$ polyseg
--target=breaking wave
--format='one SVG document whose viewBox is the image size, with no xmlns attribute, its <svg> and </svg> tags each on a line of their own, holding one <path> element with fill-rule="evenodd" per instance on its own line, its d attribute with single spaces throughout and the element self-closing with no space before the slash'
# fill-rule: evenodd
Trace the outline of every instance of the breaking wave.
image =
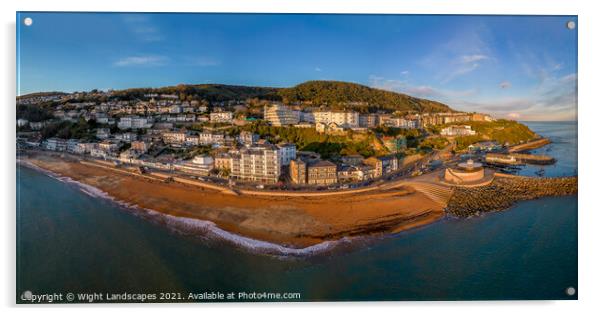
<svg viewBox="0 0 602 316">
<path fill-rule="evenodd" d="M 221 240 L 249 251 L 254 252 L 274 255 L 295 256 L 305 256 L 318 254 L 333 250 L 336 247 L 351 242 L 353 238 L 344 238 L 334 241 L 327 241 L 314 245 L 303 248 L 294 248 L 242 236 L 219 228 L 214 222 L 192 218 L 179 217 L 159 212 L 153 210 L 145 209 L 146 213 L 145 215 L 152 220 L 161 222 L 180 233 L 187 234 L 196 234 L 201 233 L 203 237 L 211 239 Z"/>
</svg>

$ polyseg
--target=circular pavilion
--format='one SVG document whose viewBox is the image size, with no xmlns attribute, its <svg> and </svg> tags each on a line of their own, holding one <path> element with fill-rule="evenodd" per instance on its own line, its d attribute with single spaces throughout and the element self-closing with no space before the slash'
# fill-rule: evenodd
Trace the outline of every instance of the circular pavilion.
<svg viewBox="0 0 602 316">
<path fill-rule="evenodd" d="M 484 179 L 485 175 L 485 171 L 481 163 L 475 162 L 470 159 L 465 162 L 458 164 L 456 168 L 448 168 L 445 170 L 444 181 L 455 184 L 468 184 L 478 182 Z"/>
</svg>

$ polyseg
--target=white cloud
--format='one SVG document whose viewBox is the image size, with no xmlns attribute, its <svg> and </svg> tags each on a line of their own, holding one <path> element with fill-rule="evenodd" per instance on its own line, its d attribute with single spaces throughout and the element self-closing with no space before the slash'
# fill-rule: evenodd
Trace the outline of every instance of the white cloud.
<svg viewBox="0 0 602 316">
<path fill-rule="evenodd" d="M 465 55 L 461 57 L 462 64 L 463 63 L 473 63 L 482 60 L 487 59 L 490 57 L 480 54 L 475 54 L 471 55 Z"/>
<path fill-rule="evenodd" d="M 576 74 L 570 74 L 559 78 L 552 76 L 548 76 L 542 83 L 527 91 L 521 95 L 510 98 L 498 99 L 482 99 L 477 101 L 473 100 L 461 99 L 455 102 L 459 109 L 467 111 L 480 111 L 492 114 L 497 117 L 504 117 L 525 120 L 575 120 L 577 112 L 577 95 Z"/>
<path fill-rule="evenodd" d="M 322 72 L 322 69 L 319 67 L 315 67 L 314 71 L 315 70 L 317 72 Z"/>
<path fill-rule="evenodd" d="M 469 73 L 472 72 L 478 68 L 479 68 L 480 64 L 478 63 L 473 63 L 471 64 L 463 64 L 459 66 L 455 69 L 450 72 L 442 81 L 441 83 L 447 83 L 458 77 Z"/>
<path fill-rule="evenodd" d="M 441 89 L 426 85 L 411 85 L 408 80 L 402 80 L 386 79 L 383 77 L 372 75 L 369 78 L 369 85 L 372 87 L 385 90 L 402 93 L 421 98 L 434 99 L 444 102 L 456 98 L 472 96 L 478 93 L 477 89 L 461 90 Z"/>
<path fill-rule="evenodd" d="M 452 63 L 451 68 L 448 73 L 442 81 L 442 83 L 447 83 L 460 76 L 465 75 L 474 71 L 482 65 L 478 62 L 481 61 L 488 60 L 489 58 L 488 56 L 481 54 L 473 54 L 471 55 L 463 55 L 459 57 L 456 61 Z"/>
<path fill-rule="evenodd" d="M 127 14 L 123 16 L 123 20 L 126 25 L 126 29 L 135 36 L 138 40 L 146 42 L 154 42 L 161 41 L 165 38 L 161 33 L 160 29 L 152 23 L 151 17 L 149 15 L 135 14 Z"/>
<path fill-rule="evenodd" d="M 148 56 L 131 56 L 122 58 L 116 61 L 113 65 L 118 67 L 139 66 L 162 66 L 166 64 L 170 59 L 164 56 L 146 55 Z"/>
<path fill-rule="evenodd" d="M 526 120 L 576 120 L 577 99 L 576 94 L 576 87 L 577 74 L 569 74 L 558 78 L 551 76 L 544 83 L 513 97 L 498 98 L 500 97 L 491 98 L 485 95 L 481 95 L 479 90 L 475 89 L 460 90 L 444 89 L 426 85 L 413 85 L 409 81 L 393 80 L 374 75 L 369 76 L 369 85 L 376 88 L 404 93 L 412 96 L 440 101 L 458 110 L 467 111 L 472 111 L 488 113 L 496 117 Z M 510 88 L 512 83 L 505 81 L 499 84 Z"/>
<path fill-rule="evenodd" d="M 560 82 L 565 83 L 567 83 L 578 80 L 577 79 L 577 74 L 575 73 L 571 73 L 573 74 L 569 74 L 561 78 L 560 77 Z"/>
<path fill-rule="evenodd" d="M 410 74 L 410 71 L 406 70 L 402 71 L 401 74 L 402 76 L 406 76 Z"/>
<path fill-rule="evenodd" d="M 222 63 L 220 61 L 214 58 L 207 56 L 198 56 L 194 57 L 188 57 L 184 58 L 184 64 L 192 66 L 203 67 L 207 67 L 218 66 Z"/>
<path fill-rule="evenodd" d="M 403 89 L 403 93 L 404 92 L 410 95 L 420 97 L 430 97 L 439 96 L 440 92 L 433 88 L 429 86 L 423 85 L 419 86 L 408 86 Z"/>
<path fill-rule="evenodd" d="M 467 75 L 485 66 L 496 62 L 495 54 L 489 43 L 492 37 L 491 33 L 485 25 L 470 25 L 472 26 L 457 30 L 450 35 L 448 39 L 433 49 L 431 53 L 427 55 L 417 63 L 427 72 L 432 72 L 433 78 L 441 84 L 446 84 L 453 81 L 459 77 Z"/>
<path fill-rule="evenodd" d="M 557 61 L 546 52 L 534 51 L 532 47 L 526 46 L 521 47 L 512 42 L 509 42 L 509 46 L 513 54 L 516 63 L 521 67 L 524 74 L 531 79 L 536 79 L 538 85 L 544 86 L 551 80 L 555 80 L 555 78 L 562 69 L 565 69 L 565 63 Z"/>
<path fill-rule="evenodd" d="M 122 67 L 134 66 L 145 67 L 152 67 L 163 66 L 169 64 L 178 66 L 207 67 L 218 66 L 222 63 L 218 60 L 208 56 L 190 56 L 178 57 L 173 59 L 166 56 L 156 55 L 135 55 L 121 58 L 113 63 L 113 66 Z"/>
<path fill-rule="evenodd" d="M 368 78 L 370 83 L 372 84 L 373 82 L 377 82 L 385 79 L 384 77 L 375 75 L 374 74 L 370 74 Z"/>
</svg>

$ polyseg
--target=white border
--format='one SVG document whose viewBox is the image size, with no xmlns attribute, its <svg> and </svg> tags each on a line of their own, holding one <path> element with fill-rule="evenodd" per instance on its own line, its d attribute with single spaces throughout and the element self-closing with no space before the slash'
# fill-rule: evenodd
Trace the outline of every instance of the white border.
<svg viewBox="0 0 602 316">
<path fill-rule="evenodd" d="M 304 314 L 315 313 L 317 308 L 332 313 L 366 314 L 378 307 L 378 313 L 469 315 L 500 315 L 536 313 L 551 315 L 581 314 L 595 309 L 599 300 L 601 279 L 600 231 L 599 226 L 602 222 L 601 207 L 595 202 L 601 176 L 598 156 L 594 154 L 600 151 L 599 130 L 601 115 L 600 92 L 600 63 L 598 59 L 602 54 L 600 47 L 600 14 L 595 1 L 570 0 L 558 1 L 497 0 L 493 1 L 461 0 L 394 1 L 378 0 L 363 1 L 351 0 L 289 1 L 279 0 L 249 1 L 241 0 L 205 1 L 180 0 L 142 1 L 120 0 L 107 0 L 90 2 L 61 0 L 46 1 L 20 0 L 2 1 L 2 66 L 4 72 L 2 76 L 2 134 L 0 146 L 5 153 L 2 157 L 2 187 L 3 201 L 9 201 L 3 209 L 2 233 L 4 249 L 1 262 L 4 282 L 0 296 L 4 308 L 10 308 L 9 313 L 47 313 L 65 315 L 79 315 L 82 311 L 62 306 L 25 308 L 21 306 L 14 306 L 15 288 L 15 181 L 14 152 L 15 42 L 15 11 L 63 11 L 202 12 L 373 13 L 468 14 L 514 14 L 579 15 L 579 174 L 580 178 L 579 203 L 579 301 L 503 302 L 420 302 L 273 304 L 191 305 L 168 305 L 169 308 L 177 308 L 179 312 L 201 313 L 230 311 L 239 314 Z M 132 313 L 130 309 L 141 305 L 98 305 L 93 308 L 84 305 L 87 314 L 99 315 L 115 311 Z M 164 314 L 166 305 L 155 304 L 144 306 L 144 313 Z"/>
<path fill-rule="evenodd" d="M 476 0 L 464 0 L 448 1 L 434 0 L 412 1 L 405 0 L 397 1 L 376 0 L 366 1 L 352 0 L 340 1 L 332 0 L 316 1 L 312 0 L 306 1 L 261 0 L 191 1 L 184 0 L 166 1 L 102 1 L 91 3 L 76 3 L 62 0 L 49 2 L 29 0 L 20 0 L 18 6 L 18 10 L 25 11 L 33 10 L 42 11 L 125 11 L 135 12 L 139 11 L 150 12 L 266 12 L 309 13 L 397 13 L 418 14 L 422 13 L 431 14 L 530 14 L 567 15 L 577 14 L 576 1 L 567 1 L 549 0 L 544 7 L 538 1 L 511 0 L 501 1 L 489 1 L 485 4 Z"/>
</svg>

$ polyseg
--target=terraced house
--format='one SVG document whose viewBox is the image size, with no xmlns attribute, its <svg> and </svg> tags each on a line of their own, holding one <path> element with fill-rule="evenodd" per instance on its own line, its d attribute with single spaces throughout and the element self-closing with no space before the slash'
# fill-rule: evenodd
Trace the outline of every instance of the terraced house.
<svg viewBox="0 0 602 316">
<path fill-rule="evenodd" d="M 308 164 L 307 171 L 307 184 L 312 185 L 319 185 L 317 186 L 334 184 L 338 182 L 337 177 L 337 165 L 329 161 L 323 160 L 319 160 Z"/>
</svg>

